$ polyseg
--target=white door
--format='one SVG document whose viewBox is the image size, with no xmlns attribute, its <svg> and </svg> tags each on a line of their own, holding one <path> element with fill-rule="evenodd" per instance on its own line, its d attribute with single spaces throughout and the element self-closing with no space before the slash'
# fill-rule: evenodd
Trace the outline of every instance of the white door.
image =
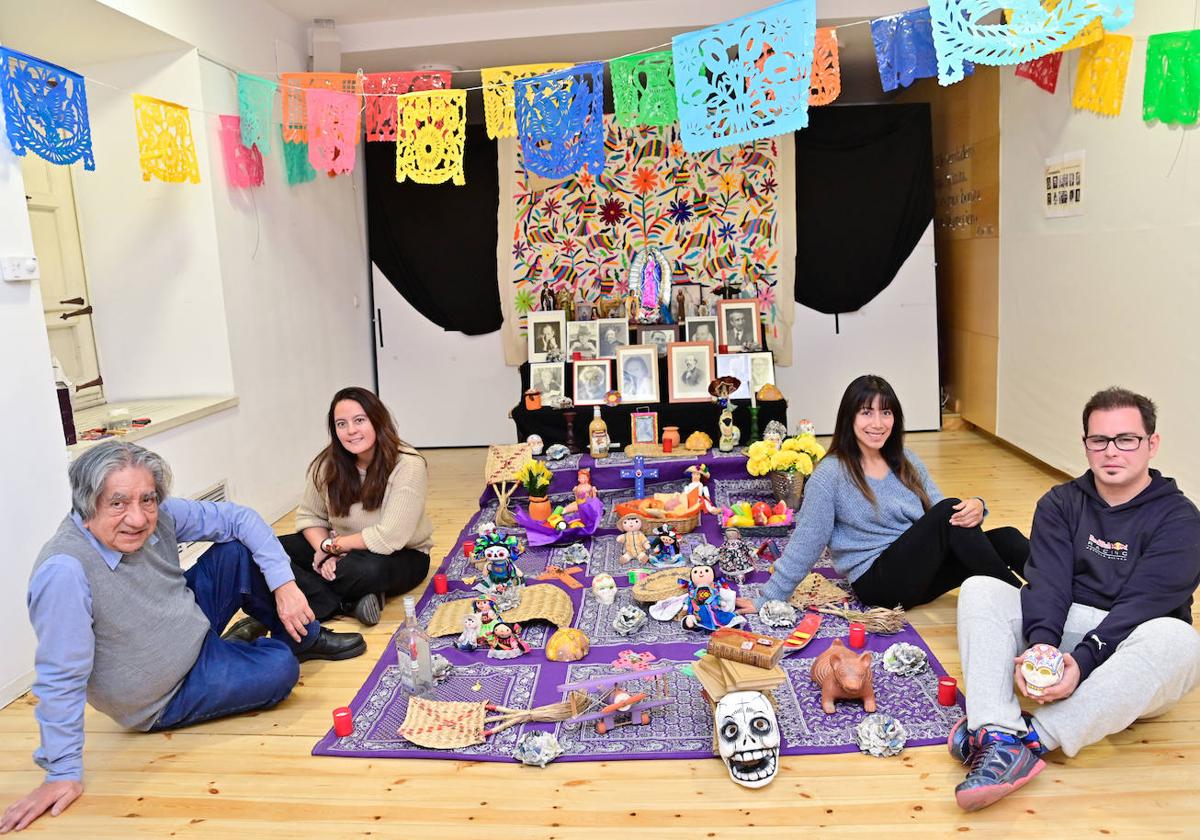
<svg viewBox="0 0 1200 840">
<path fill-rule="evenodd" d="M 50 164 L 30 153 L 21 159 L 34 246 L 40 269 L 40 284 L 47 331 L 51 350 L 76 388 L 73 399 L 76 409 L 104 403 L 104 398 L 94 338 L 91 313 L 70 172 L 67 167 Z"/>
</svg>

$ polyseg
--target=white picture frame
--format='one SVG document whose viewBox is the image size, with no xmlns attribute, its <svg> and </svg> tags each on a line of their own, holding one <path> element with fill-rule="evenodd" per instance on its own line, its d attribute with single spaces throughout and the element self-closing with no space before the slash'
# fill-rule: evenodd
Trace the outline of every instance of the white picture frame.
<svg viewBox="0 0 1200 840">
<path fill-rule="evenodd" d="M 755 394 L 766 384 L 776 384 L 773 354 L 770 350 L 746 354 L 750 357 L 750 391 Z"/>
<path fill-rule="evenodd" d="M 728 376 L 735 376 L 741 383 L 737 391 L 730 395 L 730 399 L 750 399 L 749 383 L 750 375 L 750 354 L 740 353 L 716 354 L 716 371 L 717 377 Z"/>
<path fill-rule="evenodd" d="M 607 359 L 593 359 L 573 362 L 573 403 L 578 406 L 605 405 L 605 396 L 612 388 L 611 361 Z"/>
<path fill-rule="evenodd" d="M 622 403 L 641 404 L 660 402 L 657 348 L 653 345 L 630 345 L 617 350 L 617 386 L 621 396 Z"/>
<path fill-rule="evenodd" d="M 598 325 L 599 341 L 597 358 L 616 359 L 617 348 L 630 345 L 628 321 L 622 318 L 609 318 L 596 321 Z"/>
<path fill-rule="evenodd" d="M 714 349 L 708 341 L 700 342 L 675 342 L 668 345 L 668 385 L 669 401 L 673 403 L 700 402 L 708 402 L 712 399 L 707 388 L 714 378 Z"/>
<path fill-rule="evenodd" d="M 566 321 L 565 314 L 562 310 L 533 311 L 527 314 L 527 345 L 530 364 L 551 361 L 550 356 L 555 353 L 559 360 L 566 359 Z"/>
<path fill-rule="evenodd" d="M 726 353 L 736 353 L 746 351 L 756 351 L 763 346 L 763 342 L 759 312 L 759 303 L 757 298 L 737 298 L 718 301 L 719 344 L 718 351 L 723 345 Z"/>
<path fill-rule="evenodd" d="M 552 396 L 565 396 L 565 364 L 561 362 L 536 362 L 530 364 L 530 386 L 541 391 L 543 404 L 547 404 Z"/>
<path fill-rule="evenodd" d="M 715 354 L 718 349 L 719 340 L 718 318 L 714 315 L 707 316 L 691 316 L 685 319 L 685 342 L 697 342 L 706 341 L 711 344 Z"/>
</svg>

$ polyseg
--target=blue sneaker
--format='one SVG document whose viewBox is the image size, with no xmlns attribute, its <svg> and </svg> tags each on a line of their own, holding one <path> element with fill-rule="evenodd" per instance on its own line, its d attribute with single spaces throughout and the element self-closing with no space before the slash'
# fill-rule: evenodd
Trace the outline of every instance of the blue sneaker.
<svg viewBox="0 0 1200 840">
<path fill-rule="evenodd" d="M 970 759 L 971 747 L 971 734 L 967 727 L 967 718 L 964 716 L 957 721 L 950 732 L 947 741 L 948 752 L 961 764 L 967 764 Z M 1027 728 L 1027 733 L 1020 737 L 1020 741 L 1038 758 L 1044 756 L 1048 751 L 1041 741 L 1032 721 L 1032 716 L 1022 711 L 1022 716 Z"/>
<path fill-rule="evenodd" d="M 1000 732 L 990 732 L 983 727 L 969 736 L 970 768 L 964 781 L 956 787 L 955 795 L 958 806 L 968 811 L 976 811 L 988 806 L 1021 787 L 1038 774 L 1046 765 L 1015 736 Z"/>
</svg>

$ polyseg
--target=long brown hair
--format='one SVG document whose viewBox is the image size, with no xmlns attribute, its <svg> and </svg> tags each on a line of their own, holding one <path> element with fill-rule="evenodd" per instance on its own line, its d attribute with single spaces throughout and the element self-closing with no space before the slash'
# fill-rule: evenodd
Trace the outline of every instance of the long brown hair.
<svg viewBox="0 0 1200 840">
<path fill-rule="evenodd" d="M 904 454 L 904 424 L 902 407 L 893 389 L 887 381 L 875 375 L 863 375 L 851 382 L 844 393 L 839 406 L 833 435 L 828 452 L 838 456 L 837 460 L 863 495 L 875 505 L 877 501 L 866 480 L 862 465 L 862 453 L 854 429 L 855 418 L 860 409 L 871 406 L 877 396 L 880 400 L 880 408 L 891 411 L 893 418 L 892 430 L 881 450 L 882 457 L 899 480 L 918 497 L 925 511 L 929 510 L 931 503 L 917 470 Z"/>
<path fill-rule="evenodd" d="M 329 406 L 326 420 L 331 442 L 311 462 L 309 470 L 317 487 L 324 489 L 330 516 L 346 516 L 355 503 L 361 502 L 364 510 L 376 510 L 381 506 L 391 473 L 402 455 L 422 456 L 399 437 L 393 418 L 385 405 L 375 394 L 361 387 L 346 387 L 334 394 Z M 348 400 L 358 403 L 373 426 L 376 437 L 374 452 L 364 478 L 359 474 L 355 455 L 345 449 L 337 434 L 334 414 L 337 403 Z"/>
</svg>

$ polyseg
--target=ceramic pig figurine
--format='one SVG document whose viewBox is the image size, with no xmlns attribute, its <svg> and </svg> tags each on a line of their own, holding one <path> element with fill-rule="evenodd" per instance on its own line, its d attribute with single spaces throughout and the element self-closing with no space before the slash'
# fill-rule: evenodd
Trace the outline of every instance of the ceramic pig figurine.
<svg viewBox="0 0 1200 840">
<path fill-rule="evenodd" d="M 871 667 L 872 655 L 869 650 L 857 655 L 846 648 L 840 639 L 835 639 L 829 648 L 814 660 L 811 673 L 813 679 L 821 688 L 821 702 L 823 711 L 827 714 L 835 713 L 835 700 L 862 700 L 864 710 L 868 713 L 875 712 L 876 706 Z"/>
</svg>

